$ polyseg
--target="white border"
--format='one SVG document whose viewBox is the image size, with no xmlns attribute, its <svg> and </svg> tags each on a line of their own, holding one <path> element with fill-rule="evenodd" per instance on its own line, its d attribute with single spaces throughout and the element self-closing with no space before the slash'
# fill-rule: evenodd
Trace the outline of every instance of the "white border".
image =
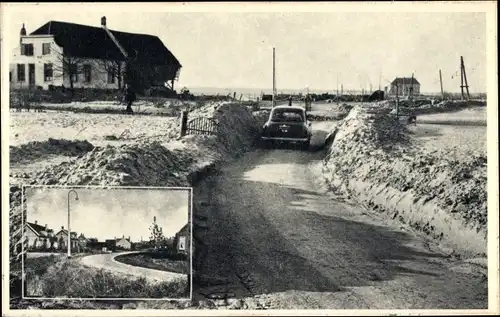
<svg viewBox="0 0 500 317">
<path fill-rule="evenodd" d="M 193 293 L 193 251 L 192 247 L 193 231 L 193 187 L 159 187 L 147 186 L 143 187 L 133 186 L 115 186 L 71 185 L 23 185 L 21 187 L 21 214 L 22 226 L 21 231 L 22 235 L 22 239 L 24 239 L 24 191 L 28 188 L 51 188 L 72 189 L 76 188 L 93 189 L 99 189 L 114 190 L 118 189 L 135 190 L 158 190 L 187 191 L 189 196 L 188 199 L 188 213 L 191 215 L 187 217 L 190 224 L 190 233 L 191 243 L 189 255 L 190 262 L 189 283 L 189 298 L 117 298 L 113 297 L 109 298 L 101 297 L 97 298 L 71 297 L 37 297 L 25 296 L 25 291 L 24 286 L 26 277 L 24 271 L 24 260 L 25 256 L 22 256 L 22 300 L 52 300 L 84 301 L 166 301 L 170 302 L 177 301 L 192 301 Z M 24 255 L 24 244 L 22 242 L 22 250 Z"/>
<path fill-rule="evenodd" d="M 4 20 L 14 6 L 40 10 L 59 10 L 63 16 L 65 10 L 81 10 L 98 14 L 104 8 L 110 8 L 124 12 L 137 12 L 141 10 L 152 12 L 332 12 L 479 12 L 485 12 L 487 17 L 487 96 L 489 105 L 498 105 L 497 38 L 497 1 L 476 1 L 462 2 L 442 1 L 400 2 L 370 2 L 347 2 L 328 3 L 324 2 L 262 3 L 251 2 L 239 3 L 93 3 L 56 3 L 37 3 L 35 8 L 33 3 L 0 3 L 0 21 Z M 442 310 L 438 309 L 426 310 L 368 310 L 282 310 L 254 311 L 250 310 L 224 311 L 225 315 L 235 316 L 266 315 L 321 316 L 326 315 L 424 315 L 476 315 L 485 314 L 494 315 L 500 313 L 500 299 L 498 285 L 500 278 L 499 270 L 498 185 L 498 107 L 488 107 L 488 255 L 489 308 L 485 310 Z M 214 316 L 221 315 L 219 311 L 205 310 L 176 310 L 166 311 L 142 310 L 133 311 L 121 310 L 53 310 L 46 311 L 42 310 L 31 312 L 24 310 L 10 310 L 8 279 L 2 279 L 2 306 L 6 307 L 5 314 L 9 316 L 33 315 L 42 316 L 72 316 L 76 315 L 95 316 L 166 316 L 170 315 L 181 316 Z M 2 129 L 3 135 L 8 135 L 9 111 L 4 105 L 9 105 L 7 73 L 10 53 L 10 48 L 3 45 L 2 54 L 2 87 Z M 8 136 L 2 139 L 2 175 L 9 175 Z M 2 231 L 4 246 L 9 240 L 9 215 L 5 211 L 2 215 Z M 2 24 L 0 31 L 3 37 L 17 34 L 18 30 L 11 31 Z M 1 179 L 7 182 L 2 188 L 4 198 L 9 196 L 8 176 Z M 9 261 L 2 260 L 3 276 L 8 276 L 9 268 Z M 3 248 L 3 259 L 9 259 L 9 246 Z M 9 210 L 8 199 L 2 199 L 3 210 Z"/>
</svg>

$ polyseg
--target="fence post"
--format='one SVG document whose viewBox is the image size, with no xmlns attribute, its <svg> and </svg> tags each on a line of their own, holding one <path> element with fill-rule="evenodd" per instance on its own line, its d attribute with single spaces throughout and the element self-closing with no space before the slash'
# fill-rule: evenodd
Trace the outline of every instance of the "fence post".
<svg viewBox="0 0 500 317">
<path fill-rule="evenodd" d="M 181 116 L 180 133 L 180 137 L 182 137 L 186 135 L 187 127 L 188 117 L 188 113 L 185 109 L 183 112 L 182 110 Z"/>
</svg>

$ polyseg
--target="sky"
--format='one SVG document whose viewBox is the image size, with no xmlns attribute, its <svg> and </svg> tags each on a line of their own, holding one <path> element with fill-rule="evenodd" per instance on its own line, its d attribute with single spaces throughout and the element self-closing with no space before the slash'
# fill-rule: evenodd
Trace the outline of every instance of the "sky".
<svg viewBox="0 0 500 317">
<path fill-rule="evenodd" d="M 276 47 L 276 78 L 278 90 L 294 89 L 334 91 L 342 84 L 345 90 L 378 89 L 379 83 L 382 88 L 396 77 L 409 77 L 413 74 L 421 84 L 421 92 L 440 92 L 439 69 L 442 70 L 444 91 L 460 92 L 460 55 L 464 58 L 471 93 L 486 91 L 486 14 L 482 12 L 230 12 L 151 12 L 145 4 L 140 11 L 106 7 L 98 10 L 82 9 L 76 4 L 69 10 L 60 4 L 48 4 L 37 6 L 37 10 L 28 9 L 35 4 L 25 4 L 8 11 L 9 45 L 16 45 L 20 28 L 25 22 L 28 34 L 50 20 L 64 21 L 100 27 L 100 16 L 106 16 L 108 28 L 126 32 L 152 34 L 158 36 L 183 65 L 177 87 L 200 87 L 270 89 L 272 85 L 272 48 Z"/>
<path fill-rule="evenodd" d="M 141 239 L 148 240 L 150 233 L 149 228 L 152 224 L 154 215 L 158 224 L 163 230 L 165 236 L 170 237 L 176 234 L 188 222 L 189 200 L 189 190 L 141 189 L 95 189 L 75 188 L 78 194 L 79 201 L 75 200 L 74 192 L 70 194 L 71 231 L 82 233 L 88 238 L 96 238 L 100 241 L 116 238 L 130 236 L 131 240 L 135 242 Z M 27 221 L 44 226 L 45 224 L 57 233 L 63 225 L 67 230 L 68 212 L 68 193 L 71 188 L 42 188 L 26 188 L 27 206 Z"/>
</svg>

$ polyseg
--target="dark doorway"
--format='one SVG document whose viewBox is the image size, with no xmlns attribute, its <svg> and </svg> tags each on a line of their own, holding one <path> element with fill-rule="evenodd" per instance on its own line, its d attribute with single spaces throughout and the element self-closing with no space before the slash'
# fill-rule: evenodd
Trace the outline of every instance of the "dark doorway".
<svg viewBox="0 0 500 317">
<path fill-rule="evenodd" d="M 34 86 L 35 84 L 35 64 L 29 64 L 28 74 L 29 74 L 28 78 L 29 80 L 29 84 L 30 86 Z"/>
</svg>

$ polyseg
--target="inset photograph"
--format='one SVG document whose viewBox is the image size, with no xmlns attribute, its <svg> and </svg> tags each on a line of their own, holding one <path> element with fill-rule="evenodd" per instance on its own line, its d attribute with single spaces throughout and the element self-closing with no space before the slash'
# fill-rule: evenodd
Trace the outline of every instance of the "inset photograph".
<svg viewBox="0 0 500 317">
<path fill-rule="evenodd" d="M 191 299 L 192 228 L 191 223 L 191 188 L 76 187 L 29 186 L 25 188 L 26 202 L 26 221 L 24 225 L 23 298 L 120 299 Z"/>
</svg>

